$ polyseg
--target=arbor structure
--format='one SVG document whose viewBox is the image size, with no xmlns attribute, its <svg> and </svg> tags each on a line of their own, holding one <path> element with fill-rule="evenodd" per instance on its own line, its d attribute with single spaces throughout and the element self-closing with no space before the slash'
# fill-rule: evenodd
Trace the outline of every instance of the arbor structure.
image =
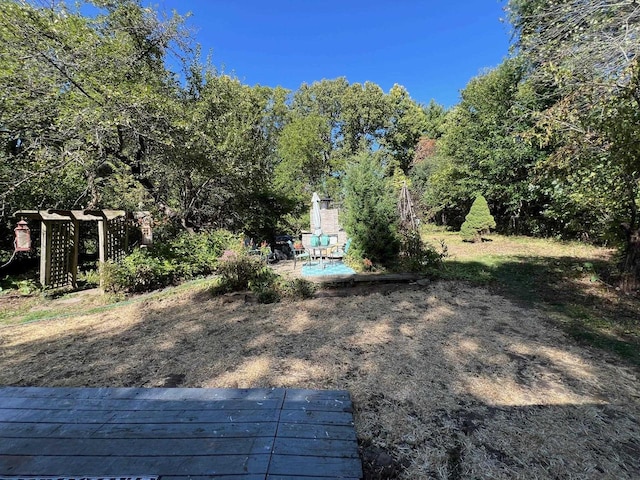
<svg viewBox="0 0 640 480">
<path fill-rule="evenodd" d="M 128 252 L 128 225 L 126 212 L 109 210 L 45 210 L 41 211 L 16 211 L 16 216 L 41 222 L 40 257 L 40 284 L 44 287 L 51 287 L 56 288 L 70 285 L 76 287 L 80 238 L 79 222 L 93 222 L 97 224 L 99 244 L 98 246 L 99 260 L 102 263 L 109 261 L 120 261 Z"/>
</svg>

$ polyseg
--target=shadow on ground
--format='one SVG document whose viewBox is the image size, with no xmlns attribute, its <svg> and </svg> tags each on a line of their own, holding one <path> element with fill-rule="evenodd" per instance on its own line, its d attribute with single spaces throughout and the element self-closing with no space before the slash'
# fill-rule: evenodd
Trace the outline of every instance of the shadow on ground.
<svg viewBox="0 0 640 480">
<path fill-rule="evenodd" d="M 502 262 L 492 265 L 475 261 L 463 262 L 447 261 L 445 276 L 480 283 L 526 307 L 542 308 L 551 314 L 550 318 L 574 338 L 587 344 L 614 352 L 636 365 L 640 365 L 640 298 L 636 295 L 627 295 L 614 286 L 616 279 L 612 277 L 609 263 L 588 258 L 564 257 L 528 257 L 509 257 L 510 261 Z"/>
<path fill-rule="evenodd" d="M 350 390 L 354 401 L 356 426 L 368 478 L 637 478 L 640 474 L 640 389 L 636 370 L 605 353 L 583 348 L 550 323 L 547 313 L 501 293 L 463 283 L 440 281 L 427 286 L 405 285 L 354 291 L 355 295 L 267 305 L 254 304 L 247 295 L 212 298 L 206 291 L 188 292 L 176 297 L 129 305 L 96 315 L 48 321 L 2 329 L 1 337 L 0 384 L 43 386 L 228 387 L 289 387 Z M 538 273 L 534 267 L 520 277 L 532 278 Z"/>
</svg>

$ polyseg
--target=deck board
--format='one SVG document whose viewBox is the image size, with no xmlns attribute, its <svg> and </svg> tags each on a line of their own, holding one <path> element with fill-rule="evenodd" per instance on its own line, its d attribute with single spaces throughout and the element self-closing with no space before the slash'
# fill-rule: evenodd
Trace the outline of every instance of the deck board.
<svg viewBox="0 0 640 480">
<path fill-rule="evenodd" d="M 354 472 L 348 459 L 337 457 L 294 456 L 290 455 L 280 455 L 274 454 L 271 459 L 269 470 L 270 475 L 286 475 L 297 478 L 308 476 L 315 476 L 326 477 L 334 479 L 348 477 L 353 477 Z"/>
<path fill-rule="evenodd" d="M 147 439 L 143 442 L 133 442 L 129 439 L 82 438 L 78 439 L 66 438 L 62 441 L 58 438 L 36 439 L 32 438 L 24 439 L 15 439 L 3 448 L 3 454 L 10 455 L 32 455 L 34 451 L 45 453 L 52 456 L 72 456 L 76 455 L 91 456 L 153 457 L 162 456 L 178 456 L 225 455 L 230 454 L 249 455 L 270 453 L 274 442 L 272 437 L 216 438 L 214 439 L 207 438 L 191 439 Z M 324 446 L 309 444 L 313 451 L 331 451 L 332 444 Z M 283 448 L 276 442 L 276 451 Z"/>
<path fill-rule="evenodd" d="M 140 439 L 167 438 L 171 439 L 194 438 L 222 438 L 253 437 L 265 436 L 274 437 L 276 433 L 278 424 L 275 420 L 271 422 L 217 423 L 165 424 L 105 424 L 88 428 L 86 424 L 51 423 L 2 423 L 2 436 L 6 438 L 87 438 Z"/>
<path fill-rule="evenodd" d="M 278 428 L 278 437 L 282 438 L 286 437 L 291 438 L 326 438 L 356 441 L 356 437 L 355 430 L 349 425 L 321 425 L 281 422 Z"/>
<path fill-rule="evenodd" d="M 128 410 L 124 411 L 112 410 L 98 410 L 90 411 L 77 409 L 61 410 L 46 410 L 10 409 L 0 408 L 0 422 L 10 423 L 16 421 L 27 423 L 55 422 L 64 423 L 92 423 L 96 424 L 113 423 L 123 424 L 130 423 L 204 423 L 237 422 L 278 421 L 279 410 L 266 408 L 250 410 L 241 409 L 205 410 L 200 411 L 196 410 L 169 411 L 155 410 Z M 303 416 L 306 412 L 292 412 L 288 417 Z M 315 416 L 312 414 L 327 414 L 331 412 L 310 412 L 307 416 Z"/>
<path fill-rule="evenodd" d="M 346 458 L 356 458 L 359 456 L 357 446 L 353 441 L 330 439 L 282 438 L 278 437 L 275 441 L 273 450 L 276 455 L 282 453 L 288 455 L 311 456 Z"/>
<path fill-rule="evenodd" d="M 204 400 L 208 401 L 230 399 L 240 399 L 259 400 L 273 398 L 281 400 L 284 396 L 284 389 L 273 388 L 237 389 L 221 389 L 209 388 L 205 389 L 187 388 L 132 388 L 128 387 L 114 388 L 61 388 L 39 387 L 4 387 L 7 389 L 1 393 L 3 398 L 19 397 L 28 398 L 57 398 L 88 399 L 92 398 L 105 399 L 111 398 L 116 399 L 179 400 Z M 340 394 L 345 393 L 340 390 Z"/>
<path fill-rule="evenodd" d="M 237 422 L 217 423 L 213 422 L 208 424 L 198 423 L 182 425 L 174 424 L 148 424 L 126 425 L 103 425 L 94 433 L 94 437 L 126 438 L 227 438 L 267 436 L 272 437 L 276 434 L 278 423 L 274 421 L 270 422 L 264 421 L 262 422 Z"/>
<path fill-rule="evenodd" d="M 205 410 L 212 409 L 212 403 L 204 400 L 156 400 L 134 399 L 101 399 L 97 398 L 83 399 L 80 405 L 76 399 L 65 398 L 61 399 L 50 397 L 39 398 L 25 397 L 4 398 L 2 408 L 28 408 L 32 410 L 65 410 L 72 408 L 85 411 L 108 410 L 139 410 L 143 408 L 148 411 L 162 411 Z M 264 399 L 260 400 L 240 399 L 224 399 L 215 401 L 215 410 L 234 409 L 259 409 L 266 408 L 277 409 L 282 403 L 282 399 Z M 321 402 L 331 403 L 326 399 Z"/>
<path fill-rule="evenodd" d="M 238 478 L 245 479 L 341 478 L 358 479 L 363 475 L 357 447 L 350 396 L 347 391 L 322 391 L 291 389 L 184 389 L 0 387 L 0 476 L 110 476 L 155 475 L 167 480 Z"/>
<path fill-rule="evenodd" d="M 260 455 L 181 456 L 161 457 L 150 457 L 58 456 L 37 455 L 30 458 L 25 457 L 0 455 L 0 471 L 5 475 L 33 475 L 74 477 L 95 476 L 99 477 L 110 476 L 134 476 L 155 475 L 198 475 L 225 475 L 245 473 L 250 474 L 261 474 L 269 469 L 270 454 Z M 16 466 L 21 469 L 19 473 L 5 472 L 9 468 Z"/>
</svg>

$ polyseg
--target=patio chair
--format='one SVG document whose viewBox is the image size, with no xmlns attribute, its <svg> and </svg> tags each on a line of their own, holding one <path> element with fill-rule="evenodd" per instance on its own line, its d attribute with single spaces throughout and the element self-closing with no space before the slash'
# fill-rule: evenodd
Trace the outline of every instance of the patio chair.
<svg viewBox="0 0 640 480">
<path fill-rule="evenodd" d="M 303 247 L 302 249 L 296 249 L 294 246 L 293 242 L 289 240 L 287 243 L 289 244 L 291 251 L 293 254 L 294 265 L 294 269 L 295 271 L 297 260 L 300 259 L 310 259 L 310 255 L 308 250 Z"/>
<path fill-rule="evenodd" d="M 346 254 L 347 254 L 351 244 L 351 239 L 349 238 L 346 243 L 342 246 L 342 248 L 331 252 L 328 257 L 331 263 L 335 260 L 342 260 Z"/>
<path fill-rule="evenodd" d="M 305 250 L 309 255 L 309 262 L 313 261 L 314 259 L 318 259 L 322 260 L 321 256 L 322 254 L 320 236 L 312 235 L 310 238 L 310 244 L 303 244 Z"/>
</svg>

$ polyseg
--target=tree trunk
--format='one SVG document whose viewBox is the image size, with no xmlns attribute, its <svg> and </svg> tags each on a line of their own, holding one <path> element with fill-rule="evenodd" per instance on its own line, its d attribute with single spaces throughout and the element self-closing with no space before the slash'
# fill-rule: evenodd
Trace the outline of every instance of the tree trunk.
<svg viewBox="0 0 640 480">
<path fill-rule="evenodd" d="M 640 287 L 640 228 L 636 228 L 632 227 L 628 224 L 622 224 L 622 227 L 625 232 L 627 239 L 627 243 L 625 253 L 621 265 L 622 278 L 621 283 L 621 287 L 623 291 L 628 292 L 634 291 Z"/>
</svg>

